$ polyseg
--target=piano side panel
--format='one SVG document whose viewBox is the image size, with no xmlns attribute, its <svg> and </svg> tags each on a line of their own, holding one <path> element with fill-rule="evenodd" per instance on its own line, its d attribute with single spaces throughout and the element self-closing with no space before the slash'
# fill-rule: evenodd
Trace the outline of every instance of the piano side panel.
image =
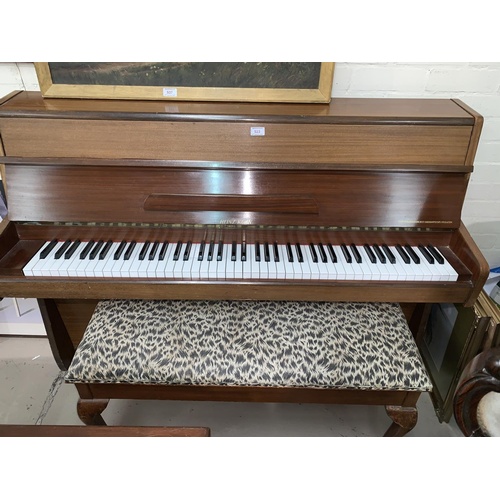
<svg viewBox="0 0 500 500">
<path fill-rule="evenodd" d="M 177 169 L 165 167 L 112 167 L 47 165 L 43 166 L 7 165 L 10 198 L 9 211 L 11 219 L 19 221 L 74 222 L 115 222 L 179 224 L 213 224 L 362 227 L 457 228 L 468 179 L 465 173 L 364 171 L 329 171 L 203 170 Z"/>
<path fill-rule="evenodd" d="M 255 162 L 379 164 L 464 165 L 472 132 L 471 125 L 401 125 L 385 124 L 377 125 L 268 123 L 204 122 L 173 122 L 57 119 L 3 118 L 0 122 L 0 129 L 7 156 L 70 158 L 103 158 Z M 265 136 L 251 136 L 251 127 L 265 127 Z"/>
</svg>

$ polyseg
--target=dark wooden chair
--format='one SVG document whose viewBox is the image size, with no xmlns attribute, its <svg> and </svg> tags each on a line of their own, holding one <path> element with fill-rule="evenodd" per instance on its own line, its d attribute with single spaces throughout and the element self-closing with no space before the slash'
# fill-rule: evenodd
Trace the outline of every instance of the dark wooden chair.
<svg viewBox="0 0 500 500">
<path fill-rule="evenodd" d="M 454 396 L 454 413 L 457 424 L 465 436 L 500 436 L 500 346 L 485 351 L 475 357 L 466 367 L 461 377 Z"/>
</svg>

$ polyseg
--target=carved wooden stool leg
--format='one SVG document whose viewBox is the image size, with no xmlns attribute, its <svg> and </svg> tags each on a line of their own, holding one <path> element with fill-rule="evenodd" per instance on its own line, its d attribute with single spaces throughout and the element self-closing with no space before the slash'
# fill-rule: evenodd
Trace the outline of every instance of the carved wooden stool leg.
<svg viewBox="0 0 500 500">
<path fill-rule="evenodd" d="M 87 425 L 106 425 L 104 420 L 101 415 L 101 414 L 106 408 L 109 402 L 109 399 L 79 399 L 77 403 L 77 412 L 79 417 L 81 421 Z"/>
<path fill-rule="evenodd" d="M 384 435 L 384 437 L 402 437 L 415 427 L 418 417 L 418 410 L 414 407 L 408 407 L 387 405 L 385 408 L 388 415 L 393 421 L 393 423 L 389 428 Z"/>
</svg>

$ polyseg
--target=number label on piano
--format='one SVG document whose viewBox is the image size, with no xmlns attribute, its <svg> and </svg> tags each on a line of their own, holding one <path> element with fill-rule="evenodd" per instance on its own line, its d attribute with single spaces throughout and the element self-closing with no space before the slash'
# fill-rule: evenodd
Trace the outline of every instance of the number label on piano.
<svg viewBox="0 0 500 500">
<path fill-rule="evenodd" d="M 250 135 L 253 136 L 265 136 L 265 127 L 251 127 L 250 130 Z"/>
<path fill-rule="evenodd" d="M 163 96 L 166 97 L 177 97 L 177 88 L 163 88 Z"/>
</svg>

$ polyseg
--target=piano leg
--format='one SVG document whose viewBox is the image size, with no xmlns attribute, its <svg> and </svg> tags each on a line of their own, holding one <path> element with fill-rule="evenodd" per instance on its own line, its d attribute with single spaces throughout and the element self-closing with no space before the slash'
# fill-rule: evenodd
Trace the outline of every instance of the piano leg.
<svg viewBox="0 0 500 500">
<path fill-rule="evenodd" d="M 52 352 L 55 360 L 59 368 L 64 371 L 68 369 L 75 353 L 75 349 L 67 330 L 64 322 L 59 312 L 56 302 L 51 299 L 38 299 L 38 303 Z"/>
<path fill-rule="evenodd" d="M 84 424 L 89 425 L 106 425 L 106 424 L 101 414 L 106 408 L 109 402 L 109 399 L 84 399 L 80 398 L 77 403 L 77 413 L 80 419 Z"/>
<path fill-rule="evenodd" d="M 418 412 L 416 407 L 408 407 L 388 405 L 385 407 L 388 415 L 393 421 L 392 425 L 389 428 L 384 435 L 384 437 L 401 437 L 405 435 L 415 427 L 418 417 Z"/>
</svg>

